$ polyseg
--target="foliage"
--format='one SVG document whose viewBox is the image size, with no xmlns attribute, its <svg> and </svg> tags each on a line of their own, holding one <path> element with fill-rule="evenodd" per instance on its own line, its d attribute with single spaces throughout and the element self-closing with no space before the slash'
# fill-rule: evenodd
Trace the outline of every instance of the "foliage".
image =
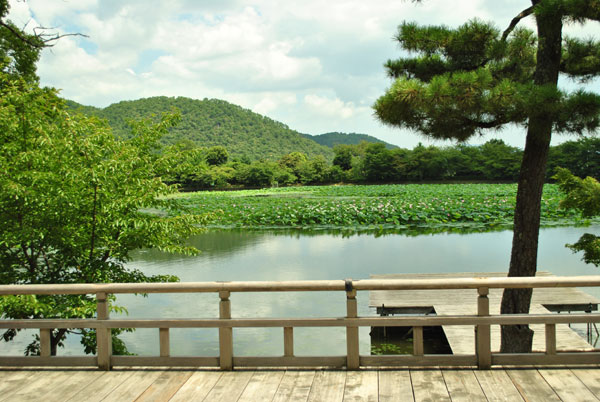
<svg viewBox="0 0 600 402">
<path fill-rule="evenodd" d="M 226 188 L 238 185 L 253 187 L 261 186 L 350 182 L 357 183 L 393 183 L 431 181 L 457 181 L 474 180 L 497 181 L 516 181 L 522 154 L 520 149 L 508 145 L 498 139 L 493 139 L 480 146 L 459 145 L 448 147 L 424 146 L 420 144 L 412 150 L 400 148 L 388 150 L 382 144 L 362 143 L 355 145 L 337 145 L 334 149 L 335 156 L 331 165 L 320 158 L 308 158 L 304 153 L 294 152 L 282 156 L 275 165 L 269 161 L 254 161 L 254 170 L 261 164 L 266 164 L 262 170 L 272 172 L 273 180 L 257 180 L 248 176 L 248 164 L 233 161 L 217 166 L 210 166 L 206 160 L 207 149 L 186 141 L 168 147 L 162 152 L 166 159 L 173 162 L 157 172 L 167 182 L 180 184 L 187 189 L 203 189 Z M 552 148 L 549 160 L 549 169 L 558 166 L 576 166 L 579 171 L 595 177 L 600 177 L 600 162 L 593 158 L 600 146 L 600 139 L 584 138 L 577 141 L 570 141 Z"/>
<path fill-rule="evenodd" d="M 391 355 L 412 354 L 413 351 L 412 338 L 407 338 L 403 345 L 399 345 L 392 343 L 387 343 L 371 344 L 371 355 Z"/>
<path fill-rule="evenodd" d="M 384 145 L 385 144 L 377 143 L 367 145 L 365 150 L 365 154 L 362 167 L 366 180 L 371 182 L 382 181 L 389 181 L 393 180 L 395 171 L 394 166 L 394 158 L 391 152 L 387 151 Z"/>
<path fill-rule="evenodd" d="M 587 217 L 591 217 L 596 215 L 600 215 L 600 184 L 596 179 L 589 177 L 582 179 L 571 174 L 567 169 L 559 168 L 554 177 L 559 184 L 559 188 L 566 194 L 566 198 L 561 203 L 561 207 L 575 209 L 581 212 L 582 216 Z"/>
<path fill-rule="evenodd" d="M 222 165 L 227 162 L 229 156 L 228 152 L 225 147 L 221 146 L 214 146 L 209 148 L 206 152 L 205 158 L 207 163 L 212 166 L 217 166 Z"/>
<path fill-rule="evenodd" d="M 525 29 L 516 29 L 507 37 L 503 37 L 495 27 L 477 20 L 472 20 L 455 29 L 435 26 L 421 27 L 413 23 L 403 22 L 398 29 L 397 40 L 403 48 L 420 56 L 388 61 L 386 65 L 389 75 L 395 79 L 390 89 L 378 99 L 374 107 L 377 115 L 382 122 L 395 126 L 413 129 L 433 138 L 465 140 L 486 130 L 498 128 L 508 123 L 525 124 L 529 117 L 551 107 L 554 132 L 593 132 L 599 124 L 600 97 L 592 93 L 579 91 L 569 94 L 551 87 L 533 84 L 533 74 L 536 67 L 536 54 L 537 40 L 533 33 Z M 568 38 L 563 68 L 574 75 L 579 75 L 568 66 L 575 56 L 569 48 L 575 49 L 576 39 Z M 581 50 L 579 57 L 587 56 L 595 47 L 595 42 L 587 51 Z M 598 63 L 591 67 L 587 71 L 597 71 Z"/>
<path fill-rule="evenodd" d="M 147 121 L 134 123 L 129 140 L 117 140 L 108 126 L 95 119 L 69 113 L 53 89 L 43 89 L 3 73 L 0 77 L 0 192 L 0 228 L 0 284 L 78 283 L 172 281 L 175 277 L 168 275 L 149 276 L 125 266 L 131 250 L 142 247 L 156 247 L 168 251 L 190 253 L 197 251 L 184 245 L 184 241 L 199 230 L 197 224 L 205 222 L 205 216 L 190 214 L 169 217 L 156 211 L 171 211 L 175 205 L 166 196 L 176 191 L 157 178 L 158 167 L 172 164 L 157 152 L 158 140 L 176 120 L 176 116 L 166 116 L 154 124 Z M 2 318 L 89 318 L 95 315 L 95 300 L 92 296 L 3 297 L 0 302 Z M 53 330 L 52 348 L 53 354 L 66 335 L 74 330 Z M 82 339 L 87 352 L 93 349 L 92 335 L 84 329 Z M 9 329 L 4 335 L 5 340 L 11 340 L 17 333 Z M 28 351 L 36 351 L 35 340 Z"/>
<path fill-rule="evenodd" d="M 36 82 L 37 80 L 35 63 L 38 61 L 41 49 L 44 47 L 44 43 L 39 36 L 28 34 L 24 32 L 9 20 L 5 19 L 9 12 L 10 6 L 8 0 L 0 0 L 0 71 L 14 77 L 20 77 L 30 82 Z"/>
<path fill-rule="evenodd" d="M 222 100 L 214 99 L 195 100 L 183 97 L 153 97 L 130 101 L 123 101 L 109 106 L 103 109 L 82 106 L 74 102 L 69 102 L 69 106 L 86 114 L 106 119 L 117 135 L 126 139 L 130 134 L 129 121 L 148 118 L 177 109 L 181 114 L 181 120 L 177 126 L 171 128 L 160 140 L 165 144 L 174 144 L 187 139 L 198 147 L 224 146 L 232 159 L 247 156 L 252 162 L 260 159 L 275 160 L 286 154 L 296 151 L 311 156 L 321 155 L 330 160 L 334 154 L 330 149 L 318 144 L 283 124 Z"/>
<path fill-rule="evenodd" d="M 596 179 L 589 177 L 582 179 L 571 174 L 567 169 L 559 168 L 555 177 L 559 185 L 560 190 L 566 194 L 565 198 L 561 201 L 561 207 L 568 209 L 572 209 L 580 212 L 583 217 L 589 218 L 600 215 L 600 184 Z M 586 233 L 575 244 L 567 245 L 575 252 L 583 251 L 583 259 L 585 262 L 600 266 L 600 237 L 592 234 Z"/>
<path fill-rule="evenodd" d="M 298 165 L 298 173 L 301 184 L 313 184 L 324 183 L 329 182 L 327 161 L 321 156 L 318 156 L 302 162 Z"/>
<path fill-rule="evenodd" d="M 550 147 L 550 152 L 547 171 L 549 176 L 553 174 L 559 166 L 560 167 L 567 169 L 577 176 L 582 177 L 590 176 L 600 180 L 600 138 L 594 137 L 589 138 L 582 138 L 576 141 L 568 141 L 554 147 Z"/>
<path fill-rule="evenodd" d="M 415 226 L 435 227 L 440 226 L 497 226 L 510 227 L 513 218 L 516 190 L 516 184 L 410 184 L 406 185 L 336 186 L 314 186 L 221 192 L 216 191 L 179 194 L 175 199 L 183 209 L 212 212 L 214 219 L 208 223 L 208 227 L 281 228 L 297 227 L 346 228 L 371 227 L 387 229 Z M 558 208 L 561 195 L 556 185 L 549 185 L 545 188 L 543 203 L 543 223 L 547 225 L 568 224 L 583 222 L 578 213 Z"/>
<path fill-rule="evenodd" d="M 390 144 L 370 135 L 365 134 L 349 133 L 332 132 L 318 135 L 313 135 L 303 134 L 304 137 L 312 140 L 322 145 L 333 148 L 338 145 L 356 145 L 362 142 L 373 143 L 383 143 L 387 149 L 395 149 L 397 146 Z"/>
<path fill-rule="evenodd" d="M 352 151 L 352 147 L 345 145 L 337 145 L 333 148 L 335 155 L 332 163 L 335 166 L 339 166 L 342 170 L 346 171 L 352 169 L 352 158 L 353 156 Z"/>
<path fill-rule="evenodd" d="M 281 157 L 278 161 L 279 165 L 287 169 L 296 176 L 299 176 L 299 169 L 302 163 L 306 162 L 308 159 L 307 155 L 301 152 L 292 152 Z"/>
<path fill-rule="evenodd" d="M 269 187 L 273 184 L 275 175 L 275 167 L 273 163 L 255 162 L 249 165 L 242 165 L 240 169 L 236 173 L 236 181 L 249 187 Z"/>
<path fill-rule="evenodd" d="M 536 273 L 541 200 L 552 133 L 593 133 L 600 125 L 600 95 L 585 90 L 565 91 L 557 87 L 560 73 L 584 81 L 600 75 L 599 42 L 592 40 L 583 41 L 563 36 L 563 24 L 599 20 L 598 1 L 564 0 L 533 0 L 531 5 L 514 18 L 504 32 L 487 23 L 474 19 L 454 29 L 443 26 L 425 26 L 404 22 L 399 27 L 396 39 L 405 52 L 406 57 L 387 62 L 387 72 L 394 80 L 390 88 L 374 105 L 375 113 L 381 121 L 392 126 L 414 130 L 430 138 L 465 141 L 474 136 L 512 124 L 527 128 L 527 133 L 520 171 L 513 230 L 514 236 L 508 276 L 532 276 Z M 530 352 L 534 333 L 525 325 L 504 325 L 502 329 L 501 353 Z M 505 289 L 500 307 L 502 314 L 527 313 L 530 307 L 531 290 Z M 530 15 L 535 19 L 536 32 L 517 27 L 521 20 Z"/>
</svg>

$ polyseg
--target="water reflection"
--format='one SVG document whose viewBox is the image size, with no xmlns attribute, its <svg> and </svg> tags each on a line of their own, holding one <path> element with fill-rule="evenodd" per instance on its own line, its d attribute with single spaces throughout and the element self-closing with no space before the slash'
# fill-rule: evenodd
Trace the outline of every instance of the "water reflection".
<svg viewBox="0 0 600 402">
<path fill-rule="evenodd" d="M 371 274 L 463 272 L 507 272 L 513 232 L 501 227 L 494 231 L 477 232 L 483 228 L 471 227 L 467 232 L 457 227 L 458 233 L 442 233 L 414 228 L 400 232 L 377 228 L 356 232 L 324 229 L 316 231 L 289 230 L 269 231 L 226 230 L 206 232 L 189 240 L 203 252 L 193 257 L 167 254 L 154 250 L 137 251 L 129 265 L 148 274 L 175 274 L 183 281 L 234 281 L 368 278 Z M 345 315 L 345 294 L 341 292 L 316 292 L 308 293 L 235 293 L 231 296 L 233 317 L 337 317 Z M 218 296 L 214 294 L 153 294 L 148 296 L 120 295 L 117 303 L 127 307 L 131 318 L 177 317 L 182 318 L 218 318 Z M 595 275 L 599 269 L 584 263 L 563 245 L 574 242 L 585 232 L 600 233 L 600 225 L 589 227 L 565 227 L 545 228 L 540 231 L 538 270 L 560 275 Z M 294 333 L 296 355 L 343 355 L 345 351 L 345 330 L 341 328 L 299 328 Z M 236 355 L 282 355 L 282 329 L 234 329 L 234 347 Z M 171 332 L 172 355 L 195 355 L 216 356 L 218 352 L 217 330 L 178 329 Z M 156 355 L 158 351 L 158 330 L 139 330 L 123 337 L 131 352 L 143 355 Z M 376 315 L 368 306 L 368 292 L 358 294 L 359 315 Z M 360 330 L 361 354 L 370 354 L 368 327 Z M 60 354 L 81 354 L 81 348 L 76 340 L 70 340 L 66 351 Z M 18 355 L 29 339 L 8 346 Z M 593 294 L 600 297 L 595 288 Z"/>
<path fill-rule="evenodd" d="M 178 275 L 182 281 L 235 281 L 367 278 L 372 274 L 401 273 L 476 272 L 507 272 L 513 232 L 509 230 L 487 231 L 483 233 L 425 233 L 414 230 L 398 233 L 378 230 L 355 232 L 326 230 L 314 231 L 291 230 L 281 231 L 248 231 L 234 230 L 208 232 L 189 240 L 192 244 L 203 251 L 202 255 L 192 257 L 154 258 L 157 252 L 139 253 L 130 265 L 149 274 L 168 273 Z M 341 292 L 316 292 L 312 293 L 244 293 L 231 295 L 233 317 L 298 317 L 343 316 L 345 312 L 345 295 Z M 145 299 L 133 296 L 120 296 L 118 301 L 129 307 L 131 317 L 218 317 L 218 298 L 216 294 L 152 295 Z M 585 231 L 598 232 L 599 226 L 588 228 L 564 227 L 541 229 L 538 270 L 549 271 L 557 275 L 593 275 L 598 270 L 580 261 L 580 256 L 574 255 L 563 244 L 575 242 Z M 345 354 L 344 329 L 298 329 L 295 334 L 296 351 L 298 355 L 316 353 L 330 355 Z M 282 334 L 280 329 L 234 329 L 235 353 L 239 355 L 281 355 Z M 172 342 L 182 354 L 190 353 L 216 355 L 218 349 L 215 335 L 197 337 L 198 330 L 181 330 L 172 335 Z M 149 332 L 143 336 L 137 333 L 125 337 L 132 351 L 141 354 L 156 354 L 157 333 Z M 360 315 L 375 315 L 368 305 L 368 292 L 358 295 Z M 368 328 L 361 330 L 361 353 L 368 354 L 370 346 Z"/>
</svg>

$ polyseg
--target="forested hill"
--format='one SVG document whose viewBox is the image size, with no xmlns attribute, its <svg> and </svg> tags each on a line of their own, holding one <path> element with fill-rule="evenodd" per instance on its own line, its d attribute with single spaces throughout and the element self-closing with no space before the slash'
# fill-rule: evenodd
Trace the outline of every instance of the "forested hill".
<svg viewBox="0 0 600 402">
<path fill-rule="evenodd" d="M 331 148 L 323 146 L 293 130 L 284 124 L 225 101 L 216 99 L 195 100 L 183 97 L 153 97 L 130 101 L 124 101 L 113 104 L 103 109 L 80 105 L 68 100 L 69 106 L 86 114 L 92 114 L 107 120 L 117 135 L 127 136 L 129 132 L 127 121 L 158 115 L 177 109 L 181 114 L 181 122 L 162 139 L 165 144 L 173 144 L 188 139 L 199 146 L 208 147 L 218 145 L 224 146 L 232 157 L 248 157 L 251 161 L 263 158 L 273 160 L 292 152 L 303 152 L 309 156 L 324 155 L 329 161 L 334 157 Z"/>
<path fill-rule="evenodd" d="M 322 145 L 332 148 L 336 145 L 340 144 L 347 145 L 356 145 L 363 141 L 371 143 L 383 143 L 387 149 L 396 149 L 398 147 L 378 139 L 378 138 L 365 134 L 349 133 L 332 132 L 318 135 L 314 135 L 302 134 L 307 138 L 311 139 Z"/>
</svg>

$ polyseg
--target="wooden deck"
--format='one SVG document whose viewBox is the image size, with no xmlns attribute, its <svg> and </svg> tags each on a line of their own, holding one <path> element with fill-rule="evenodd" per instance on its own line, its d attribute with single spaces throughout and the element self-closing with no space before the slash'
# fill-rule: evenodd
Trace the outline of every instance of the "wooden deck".
<svg viewBox="0 0 600 402">
<path fill-rule="evenodd" d="M 248 370 L 228 372 L 205 370 L 149 369 L 118 369 L 108 372 L 93 370 L 0 370 L 0 401 L 154 401 L 270 401 L 317 401 L 321 402 L 348 401 L 577 401 L 600 401 L 600 369 L 596 367 L 583 368 L 528 368 L 520 369 L 502 368 L 490 370 L 452 369 L 436 368 L 428 369 L 338 371 L 300 370 Z"/>
<path fill-rule="evenodd" d="M 437 315 L 477 314 L 477 293 L 475 289 L 452 290 L 437 289 L 431 290 L 371 291 L 369 305 L 374 308 L 383 306 L 387 309 L 400 308 L 433 307 Z M 551 305 L 555 306 L 560 305 L 574 309 L 578 307 L 583 311 L 587 305 L 597 306 L 600 300 L 576 288 L 538 288 L 533 291 L 530 313 L 545 314 L 551 313 L 545 306 Z M 475 339 L 473 326 L 452 325 L 442 327 L 447 338 L 453 354 L 466 354 L 473 353 Z M 594 350 L 592 346 L 565 324 L 558 324 L 556 328 L 556 345 L 559 350 Z M 371 279 L 432 279 L 506 276 L 506 273 L 452 273 L 450 274 L 403 274 L 371 275 Z M 533 351 L 545 351 L 545 334 L 543 325 L 531 325 L 534 332 Z M 490 314 L 499 314 L 502 293 L 503 289 L 491 289 L 489 293 L 490 307 Z M 500 347 L 500 327 L 496 325 L 491 328 L 492 351 L 498 351 Z M 546 272 L 538 272 L 537 276 L 552 276 Z"/>
</svg>

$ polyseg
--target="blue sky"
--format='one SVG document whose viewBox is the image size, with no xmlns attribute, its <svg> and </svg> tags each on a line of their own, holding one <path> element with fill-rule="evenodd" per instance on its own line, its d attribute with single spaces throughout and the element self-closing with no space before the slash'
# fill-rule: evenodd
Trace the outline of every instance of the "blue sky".
<svg viewBox="0 0 600 402">
<path fill-rule="evenodd" d="M 392 40 L 398 24 L 405 20 L 428 24 L 459 25 L 474 17 L 493 22 L 503 30 L 511 19 L 531 3 L 524 0 L 429 0 L 417 5 L 410 1 L 364 0 L 243 1 L 239 0 L 35 0 L 21 1 L 11 0 L 11 18 L 15 23 L 56 27 L 59 32 L 82 32 L 90 38 L 66 37 L 44 52 L 38 66 L 41 84 L 61 89 L 63 96 L 87 105 L 103 107 L 115 102 L 157 95 L 223 99 L 280 121 L 303 133 L 316 134 L 333 131 L 366 133 L 410 149 L 419 142 L 433 143 L 415 133 L 385 127 L 374 118 L 371 106 L 390 84 L 383 67 L 385 60 L 400 56 L 400 50 Z M 475 139 L 470 143 L 482 143 L 491 138 L 501 138 L 518 147 L 524 146 L 524 128 L 510 127 L 502 132 Z M 567 32 L 588 37 L 600 32 L 597 22 L 583 27 L 568 27 Z M 587 85 L 599 92 L 600 86 L 596 81 Z M 554 144 L 570 138 L 555 138 Z M 525 21 L 525 25 L 533 26 L 531 21 Z"/>
</svg>

